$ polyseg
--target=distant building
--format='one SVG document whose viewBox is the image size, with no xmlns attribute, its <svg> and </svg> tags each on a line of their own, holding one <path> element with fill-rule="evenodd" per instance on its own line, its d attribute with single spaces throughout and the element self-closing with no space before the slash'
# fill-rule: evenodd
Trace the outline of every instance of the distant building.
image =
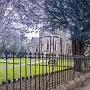
<svg viewBox="0 0 90 90">
<path fill-rule="evenodd" d="M 43 52 L 44 54 L 48 53 L 47 54 L 51 53 L 55 53 L 56 55 L 63 54 L 70 54 L 68 55 L 72 54 L 71 44 L 72 44 L 70 40 L 67 38 L 65 33 L 63 32 L 62 31 L 61 35 L 54 35 L 51 33 L 47 31 L 43 32 L 40 32 L 39 37 L 32 37 L 31 42 L 31 51 L 32 53 L 37 52 Z"/>
<path fill-rule="evenodd" d="M 30 49 L 32 50 L 30 50 L 32 53 L 39 52 L 39 37 L 32 37 L 30 45 Z"/>
</svg>

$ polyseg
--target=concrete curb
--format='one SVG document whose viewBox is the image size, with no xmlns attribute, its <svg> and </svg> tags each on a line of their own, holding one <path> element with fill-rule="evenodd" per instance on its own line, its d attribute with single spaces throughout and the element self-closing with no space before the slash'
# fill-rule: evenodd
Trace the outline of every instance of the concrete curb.
<svg viewBox="0 0 90 90">
<path fill-rule="evenodd" d="M 90 79 L 90 73 L 86 73 L 88 74 L 81 75 L 80 77 L 75 78 L 75 79 L 64 84 L 56 87 L 56 88 L 50 90 L 74 90 L 75 88 L 80 86 L 84 84 L 84 81 L 88 79 L 89 77 Z"/>
</svg>

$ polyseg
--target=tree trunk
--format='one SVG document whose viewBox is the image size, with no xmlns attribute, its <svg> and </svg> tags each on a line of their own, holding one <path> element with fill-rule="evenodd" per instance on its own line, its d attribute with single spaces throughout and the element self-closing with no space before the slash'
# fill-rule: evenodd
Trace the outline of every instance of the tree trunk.
<svg viewBox="0 0 90 90">
<path fill-rule="evenodd" d="M 72 43 L 72 53 L 74 57 L 75 55 L 74 60 L 74 70 L 77 71 L 81 71 L 82 69 L 81 65 L 82 67 L 82 57 L 84 54 L 84 41 L 78 40 L 73 40 Z"/>
</svg>

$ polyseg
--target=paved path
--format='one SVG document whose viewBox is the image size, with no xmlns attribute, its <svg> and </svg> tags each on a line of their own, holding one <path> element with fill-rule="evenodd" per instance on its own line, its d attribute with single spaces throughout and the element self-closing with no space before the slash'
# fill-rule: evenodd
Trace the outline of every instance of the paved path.
<svg viewBox="0 0 90 90">
<path fill-rule="evenodd" d="M 75 90 L 90 90 L 90 79 L 88 79 L 88 80 L 84 82 L 85 86 L 80 87 L 77 89 Z"/>
<path fill-rule="evenodd" d="M 31 62 L 31 64 L 32 65 L 35 65 L 36 63 L 36 65 L 40 63 L 42 63 L 42 61 L 38 62 Z M 6 66 L 5 66 L 1 68 L 0 69 L 1 70 L 6 70 Z M 20 67 L 20 65 L 15 65 L 14 68 Z M 25 66 L 25 65 L 26 64 L 21 64 L 21 68 L 23 66 Z M 8 68 L 13 68 L 13 66 L 8 66 Z M 30 65 L 30 64 L 27 64 L 26 66 L 28 66 Z M 45 62 L 44 60 L 43 62 Z"/>
</svg>

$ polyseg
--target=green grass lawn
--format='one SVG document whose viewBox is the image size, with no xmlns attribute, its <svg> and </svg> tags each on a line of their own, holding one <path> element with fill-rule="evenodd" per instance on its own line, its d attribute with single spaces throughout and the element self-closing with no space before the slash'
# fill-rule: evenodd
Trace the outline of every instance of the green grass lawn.
<svg viewBox="0 0 90 90">
<path fill-rule="evenodd" d="M 42 62 L 41 61 L 42 60 L 38 61 L 40 60 L 32 60 L 32 62 L 36 62 L 34 61 L 39 62 L 40 62 L 42 63 L 39 64 L 41 65 L 32 65 L 30 68 L 30 60 L 26 60 L 28 62 L 26 62 L 28 65 L 27 66 L 23 66 L 21 67 L 22 71 L 21 70 L 22 77 L 27 77 L 25 76 L 29 77 L 31 75 L 32 76 L 41 74 L 50 73 L 52 72 L 52 65 L 50 65 L 46 66 L 46 62 Z M 59 61 L 57 65 L 55 66 L 54 71 L 60 71 L 70 68 L 72 66 L 73 66 L 74 63 L 66 60 L 62 61 Z M 0 84 L 2 81 L 6 81 L 6 70 L 4 69 L 5 70 L 0 70 Z M 14 78 L 16 79 L 20 78 L 20 66 L 19 66 L 15 68 L 14 69 L 14 75 L 15 77 Z M 8 68 L 8 79 L 13 80 L 13 72 L 13 68 Z M 15 59 L 15 62 L 14 63 L 19 63 L 19 64 L 14 64 L 14 66 L 20 65 L 20 59 L 19 61 L 19 59 Z M 8 60 L 8 63 L 12 63 L 12 64 L 8 64 L 8 66 L 13 66 L 13 61 L 14 60 Z M 5 67 L 6 64 L 4 63 L 0 63 L 0 68 Z M 25 60 L 26 59 L 22 59 L 22 62 L 21 63 L 24 64 L 25 64 Z M 0 60 L 0 62 L 3 62 L 3 60 Z M 5 59 L 4 62 L 6 62 Z M 70 67 L 67 67 L 68 66 Z M 31 72 L 33 73 L 30 73 Z"/>
<path fill-rule="evenodd" d="M 16 58 L 14 60 L 12 59 L 8 59 L 7 62 L 8 62 L 8 66 L 13 66 L 13 60 L 14 62 L 14 66 L 19 65 L 20 65 L 20 59 Z M 31 63 L 29 62 L 38 62 L 40 61 L 38 60 L 33 59 L 30 61 L 30 59 L 28 59 L 22 58 L 21 60 L 21 64 L 25 64 L 26 61 L 28 65 L 29 64 Z M 0 68 L 6 66 L 6 60 L 0 59 Z"/>
</svg>

